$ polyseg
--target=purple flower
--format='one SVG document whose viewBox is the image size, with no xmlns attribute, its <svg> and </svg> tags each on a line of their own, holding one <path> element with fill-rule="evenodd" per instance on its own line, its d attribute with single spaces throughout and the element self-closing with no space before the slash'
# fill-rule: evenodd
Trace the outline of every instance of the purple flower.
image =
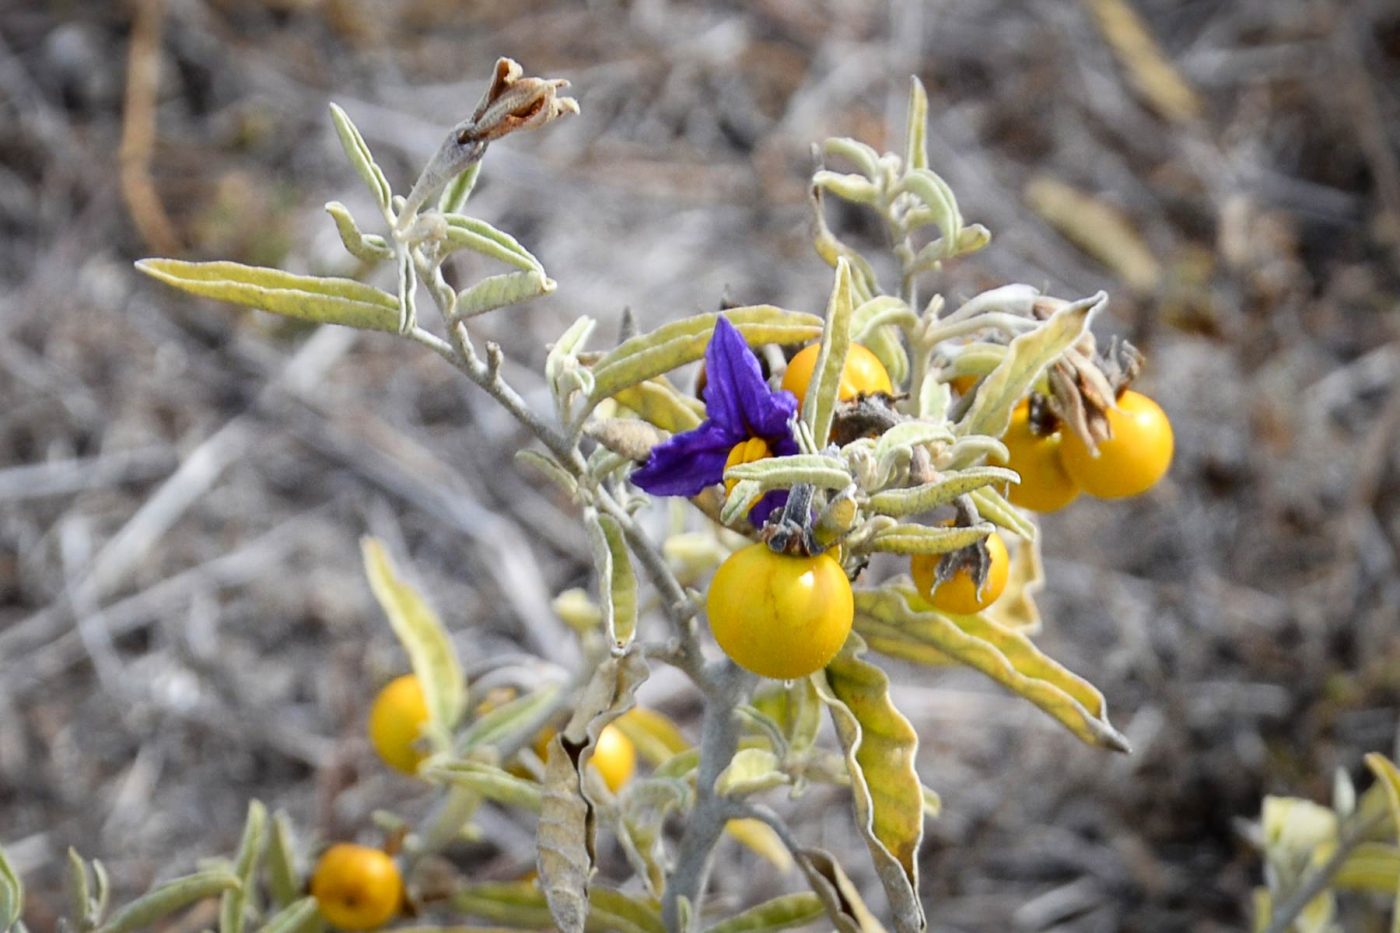
<svg viewBox="0 0 1400 933">
<path fill-rule="evenodd" d="M 763 441 L 774 456 L 795 454 L 798 450 L 789 426 L 799 404 L 792 392 L 771 390 L 762 375 L 758 361 L 737 329 L 722 315 L 717 321 L 705 357 L 707 380 L 704 395 L 708 417 L 698 428 L 676 435 L 653 449 L 646 463 L 631 475 L 634 484 L 654 495 L 691 497 L 722 480 L 727 461 L 733 449 L 755 437 Z M 749 520 L 756 526 L 763 524 L 774 509 L 785 503 L 787 491 L 775 490 L 765 495 L 749 512 Z"/>
</svg>

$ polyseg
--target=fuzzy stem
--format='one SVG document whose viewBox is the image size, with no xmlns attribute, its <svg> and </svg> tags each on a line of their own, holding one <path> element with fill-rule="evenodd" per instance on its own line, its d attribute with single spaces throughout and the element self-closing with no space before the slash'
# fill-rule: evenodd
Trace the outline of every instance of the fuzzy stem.
<svg viewBox="0 0 1400 933">
<path fill-rule="evenodd" d="M 740 729 L 734 710 L 754 678 L 726 658 L 717 664 L 711 678 L 712 690 L 706 698 L 696 782 L 696 804 L 687 821 L 674 868 L 668 875 L 662 906 L 663 922 L 668 930 L 689 933 L 681 927 L 681 899 L 689 903 L 691 928 L 695 928 L 701 912 L 701 903 L 710 866 L 710 857 L 727 821 L 729 801 L 716 792 L 717 779 L 737 751 Z"/>
</svg>

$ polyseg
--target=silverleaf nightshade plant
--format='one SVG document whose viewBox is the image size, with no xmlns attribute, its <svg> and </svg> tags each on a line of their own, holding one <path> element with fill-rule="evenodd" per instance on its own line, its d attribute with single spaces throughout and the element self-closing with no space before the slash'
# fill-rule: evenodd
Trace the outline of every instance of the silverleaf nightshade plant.
<svg viewBox="0 0 1400 933">
<path fill-rule="evenodd" d="M 368 233 L 339 201 L 326 205 L 347 250 L 364 264 L 395 269 L 394 292 L 349 279 L 300 275 L 234 263 L 142 259 L 139 270 L 186 292 L 311 321 L 402 335 L 442 357 L 496 401 L 540 442 L 517 456 L 574 501 L 589 533 L 595 590 L 561 594 L 554 609 L 578 636 L 578 668 L 511 657 L 469 684 L 444 621 L 375 539 L 363 542 L 366 575 L 422 689 L 427 718 L 418 731 L 416 776 L 442 794 L 428 817 L 393 830 L 391 852 L 420 921 L 561 929 L 700 930 L 720 920 L 706 899 L 716 843 L 729 834 L 781 868 L 796 866 L 807 889 L 743 909 L 725 929 L 770 930 L 821 919 L 843 931 L 881 929 L 836 856 L 805 842 L 803 793 L 815 783 L 842 787 L 898 931 L 926 927 L 918 860 L 925 819 L 938 813 L 938 797 L 917 775 L 918 732 L 894 704 L 887 673 L 867 656 L 882 655 L 936 670 L 950 663 L 969 666 L 1032 703 L 1091 747 L 1127 751 L 1096 688 L 1042 653 L 1031 640 L 1042 624 L 1033 596 L 1043 583 L 1038 524 L 1004 498 L 1017 473 L 988 463 L 1008 453 L 999 439 L 1027 394 L 1053 395 L 1062 411 L 1101 411 L 1112 399 L 1080 388 L 1107 384 L 1089 327 L 1106 296 L 1062 301 L 1020 284 L 991 290 L 949 310 L 939 294 L 921 302 L 919 288 L 948 262 L 988 245 L 988 230 L 965 222 L 954 194 L 926 162 L 924 89 L 912 82 L 904 153 L 880 153 L 851 138 L 825 141 L 822 167 L 812 176 L 816 250 L 835 271 L 823 316 L 757 304 L 663 322 L 608 349 L 589 349 L 595 321 L 580 317 L 553 344 L 544 367 L 554 411 L 536 412 L 503 376 L 501 348 L 472 336 L 471 319 L 554 291 L 541 262 L 511 235 L 464 211 L 488 145 L 517 130 L 543 127 L 578 110 L 559 81 L 528 77 L 503 58 L 474 114 L 455 126 L 406 197 L 396 196 L 351 119 L 332 104 L 332 120 L 347 157 L 375 199 L 384 228 Z M 815 559 L 850 582 L 851 634 L 823 670 L 787 681 L 760 679 L 717 651 L 703 624 L 705 596 L 690 588 L 736 551 L 781 540 L 789 560 Z M 103 873 L 74 855 L 75 922 L 85 929 L 133 929 L 207 896 L 221 898 L 220 930 L 293 929 L 314 921 L 319 905 L 306 895 L 305 855 L 287 819 L 254 802 L 239 851 L 225 868 L 176 878 L 108 918 Z M 863 571 L 878 555 L 935 555 L 948 566 L 986 566 L 984 539 L 998 528 L 1012 546 L 1007 591 L 983 612 L 950 616 L 923 600 L 906 574 Z M 484 802 L 536 815 L 538 883 L 477 881 L 468 867 L 443 875 Z M 898 287 L 887 293 L 868 259 L 826 227 L 822 205 L 828 195 L 867 207 L 885 227 L 899 271 Z M 654 664 L 672 665 L 688 677 L 704 706 L 697 736 L 634 699 Z M 802 403 L 765 382 L 750 348 L 820 346 Z M 611 726 L 634 744 L 642 767 L 614 791 L 588 768 L 601 734 Z M 854 344 L 867 347 L 891 376 L 894 392 L 842 400 L 837 392 Z M 688 495 L 696 507 L 660 541 L 647 528 L 652 495 Z M 464 249 L 507 268 L 458 291 L 442 270 Z M 674 388 L 667 374 L 704 356 L 709 374 L 704 406 Z M 595 859 L 596 832 L 614 837 L 632 877 L 603 879 Z M 0 857 L 0 927 L 16 913 L 20 884 Z M 823 713 L 831 719 L 838 746 L 819 740 Z M 975 380 L 975 388 L 954 400 L 953 381 Z M 437 312 L 426 321 L 417 308 L 423 293 Z M 786 496 L 782 519 L 763 523 Z"/>
</svg>

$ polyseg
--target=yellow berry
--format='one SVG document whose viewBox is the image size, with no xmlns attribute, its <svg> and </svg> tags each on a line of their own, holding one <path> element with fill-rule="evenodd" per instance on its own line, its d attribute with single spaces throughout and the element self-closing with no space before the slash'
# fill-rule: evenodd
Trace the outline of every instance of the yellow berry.
<svg viewBox="0 0 1400 933">
<path fill-rule="evenodd" d="M 347 930 L 368 930 L 380 927 L 398 914 L 403 895 L 402 878 L 392 858 L 381 850 L 347 843 L 330 846 L 318 861 L 311 880 L 311 892 L 323 917 L 334 926 Z"/>
<path fill-rule="evenodd" d="M 921 595 L 940 611 L 958 615 L 974 614 L 988 607 L 1002 594 L 1008 581 L 1010 560 L 1005 544 L 999 535 L 993 531 L 984 541 L 990 559 L 987 576 L 979 593 L 969 569 L 961 568 L 949 579 L 935 588 L 936 571 L 942 555 L 916 554 L 911 558 L 911 570 L 916 585 Z"/>
<path fill-rule="evenodd" d="M 853 344 L 849 347 L 838 390 L 838 396 L 841 401 L 849 401 L 859 396 L 879 393 L 892 394 L 893 389 L 891 380 L 884 366 L 872 351 L 860 344 Z M 788 364 L 781 385 L 782 389 L 792 392 L 802 404 L 820 352 L 820 344 L 812 344 L 799 351 Z"/>
<path fill-rule="evenodd" d="M 1106 412 L 1112 436 L 1098 445 L 1098 455 L 1094 455 L 1077 435 L 1067 431 L 1060 449 L 1060 459 L 1068 475 L 1086 492 L 1099 498 L 1112 499 L 1137 495 L 1151 489 L 1166 473 L 1172 460 L 1174 444 L 1173 431 L 1168 417 L 1153 399 L 1133 391 L 1126 391 L 1118 399 L 1116 408 Z"/>
<path fill-rule="evenodd" d="M 429 712 L 421 684 L 415 675 L 409 674 L 396 678 L 384 687 L 377 696 L 369 713 L 368 732 L 373 747 L 384 762 L 394 769 L 407 773 L 416 773 L 418 766 L 426 755 L 417 745 L 423 727 L 429 719 Z"/>
<path fill-rule="evenodd" d="M 712 631 L 721 649 L 739 665 L 756 674 L 776 679 L 798 679 L 822 668 L 838 653 L 850 632 L 853 618 L 853 596 L 848 578 L 840 564 L 829 555 L 793 556 L 778 554 L 762 543 L 745 547 L 728 557 L 714 576 L 707 599 L 707 611 Z"/>
</svg>

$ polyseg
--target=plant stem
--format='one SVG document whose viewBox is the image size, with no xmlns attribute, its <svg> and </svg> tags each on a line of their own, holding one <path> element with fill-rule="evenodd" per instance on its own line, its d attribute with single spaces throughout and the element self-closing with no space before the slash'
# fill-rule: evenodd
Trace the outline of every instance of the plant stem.
<svg viewBox="0 0 1400 933">
<path fill-rule="evenodd" d="M 1340 869 L 1357 847 L 1387 816 L 1383 814 L 1355 827 L 1340 838 L 1336 850 L 1328 861 L 1313 871 L 1272 913 L 1265 933 L 1286 933 L 1312 900 L 1327 889 Z"/>
<path fill-rule="evenodd" d="M 725 826 L 729 802 L 715 791 L 717 779 L 737 751 L 740 728 L 733 710 L 754 678 L 726 658 L 717 664 L 712 677 L 713 690 L 706 698 L 696 782 L 696 803 L 682 836 L 675 867 L 668 875 L 662 906 L 663 922 L 668 930 L 689 933 L 682 925 L 681 900 L 689 905 L 690 928 L 694 928 L 700 914 L 702 898 L 710 866 L 710 856 Z"/>
</svg>

